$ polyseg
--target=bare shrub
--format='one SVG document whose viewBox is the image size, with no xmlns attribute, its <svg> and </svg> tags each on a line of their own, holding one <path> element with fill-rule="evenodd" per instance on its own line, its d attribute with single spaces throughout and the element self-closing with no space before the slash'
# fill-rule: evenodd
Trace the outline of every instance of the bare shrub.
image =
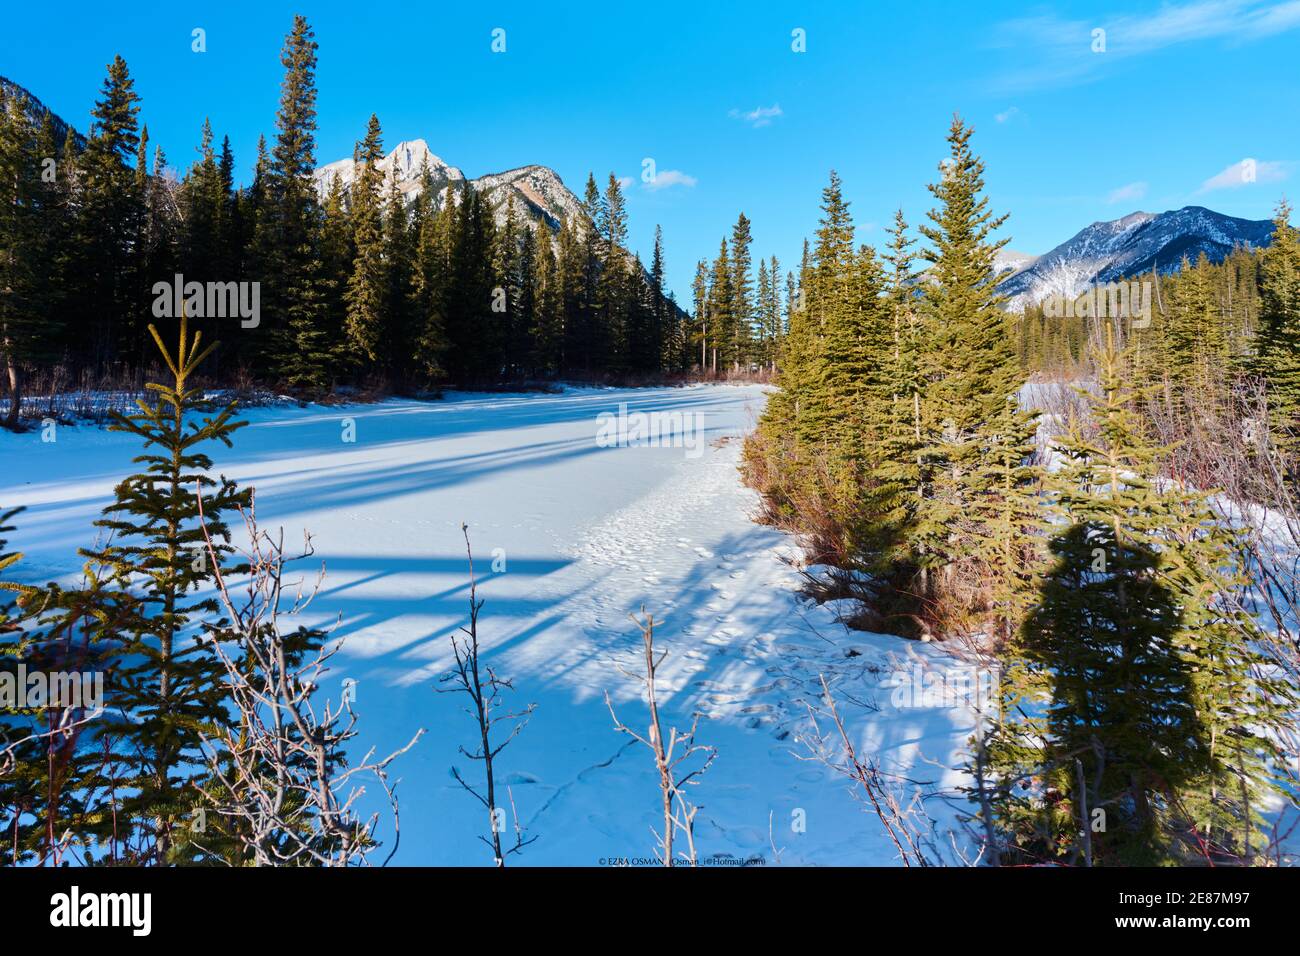
<svg viewBox="0 0 1300 956">
<path fill-rule="evenodd" d="M 498 805 L 495 770 L 495 759 L 523 729 L 537 705 L 531 703 L 519 711 L 503 711 L 503 691 L 514 691 L 512 681 L 499 676 L 492 667 L 481 661 L 477 624 L 483 601 L 477 598 L 473 560 L 467 525 L 462 524 L 469 564 L 470 594 L 469 628 L 461 628 L 459 638 L 454 632 L 450 639 L 455 660 L 453 668 L 438 680 L 448 688 L 439 688 L 440 692 L 463 693 L 470 698 L 472 707 L 466 710 L 475 720 L 477 739 L 471 750 L 460 745 L 459 752 L 469 759 L 483 762 L 485 783 L 482 791 L 467 782 L 456 767 L 452 768 L 453 776 L 461 786 L 481 803 L 488 812 L 491 836 L 478 838 L 491 848 L 495 865 L 503 868 L 507 856 L 519 852 L 538 838 L 526 836 L 514 807 L 513 795 L 507 790 L 513 822 L 514 843 L 504 850 L 500 836 L 505 827 L 505 810 Z M 506 725 L 504 740 L 498 735 L 494 743 L 493 732 L 498 724 Z"/>
<path fill-rule="evenodd" d="M 698 785 L 699 779 L 709 768 L 717 755 L 716 748 L 695 742 L 699 716 L 694 714 L 689 732 L 681 733 L 676 727 L 670 728 L 666 740 L 662 727 L 658 703 L 657 672 L 669 652 L 657 652 L 654 643 L 654 617 L 650 615 L 641 620 L 631 618 L 641 631 L 643 651 L 642 671 L 636 672 L 620 667 L 623 672 L 643 685 L 649 712 L 649 722 L 645 736 L 633 731 L 617 717 L 609 693 L 605 691 L 605 700 L 617 731 L 627 735 L 650 750 L 654 757 L 659 783 L 663 819 L 662 830 L 653 830 L 662 866 L 671 867 L 680 859 L 692 866 L 697 865 L 698 857 L 694 839 L 694 821 L 699 808 L 687 798 L 687 788 Z M 674 856 L 675 838 L 680 835 L 687 848 Z"/>
<path fill-rule="evenodd" d="M 840 714 L 839 705 L 822 675 L 820 679 L 822 691 L 820 707 L 806 704 L 811 726 L 795 735 L 795 739 L 804 747 L 805 753 L 795 755 L 798 759 L 815 761 L 839 776 L 853 782 L 853 795 L 867 806 L 891 841 L 901 862 L 907 867 L 943 865 L 947 862 L 942 853 L 936 826 L 926 809 L 924 791 L 915 782 L 882 769 L 878 761 L 860 754 L 851 737 Z M 967 863 L 956 846 L 950 839 L 953 854 L 959 863 Z M 822 724 L 829 724 L 829 729 L 823 731 Z"/>
<path fill-rule="evenodd" d="M 345 759 L 347 743 L 357 736 L 357 717 L 345 692 L 341 703 L 319 702 L 319 686 L 342 642 L 320 648 L 303 660 L 304 628 L 289 630 L 285 623 L 305 610 L 322 585 L 324 567 L 311 587 L 284 581 L 287 563 L 314 555 L 310 535 L 305 534 L 302 552 L 294 558 L 285 557 L 282 530 L 273 536 L 259 528 L 252 505 L 243 514 L 249 543 L 240 553 L 248 566 L 248 580 L 237 600 L 223 574 L 205 522 L 199 495 L 200 519 L 216 578 L 217 594 L 230 620 L 226 634 L 238 653 L 228 650 L 218 638 L 208 643 L 224 667 L 233 720 L 230 725 L 203 737 L 209 771 L 219 786 L 198 789 L 250 861 L 257 866 L 315 865 L 337 867 L 366 864 L 368 855 L 377 848 L 378 812 L 363 820 L 355 807 L 363 792 L 362 777 L 376 781 L 387 797 L 394 821 L 394 843 L 384 863 L 395 854 L 400 836 L 400 820 L 395 785 L 388 778 L 388 764 L 414 746 L 425 730 L 419 729 L 404 747 L 378 759 L 373 748 L 351 764 Z M 198 833 L 189 841 L 202 851 L 203 833 Z"/>
</svg>

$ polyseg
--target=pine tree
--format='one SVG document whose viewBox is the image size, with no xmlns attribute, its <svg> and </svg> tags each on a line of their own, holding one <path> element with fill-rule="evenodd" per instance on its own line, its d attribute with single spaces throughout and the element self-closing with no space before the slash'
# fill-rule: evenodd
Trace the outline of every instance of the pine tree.
<svg viewBox="0 0 1300 956">
<path fill-rule="evenodd" d="M 758 441 L 746 449 L 746 469 L 774 512 L 811 534 L 818 560 L 848 562 L 856 549 L 876 551 L 876 542 L 866 543 L 869 524 L 862 498 L 872 465 L 872 436 L 862 429 L 874 426 L 875 369 L 879 348 L 881 275 L 873 254 L 854 250 L 852 221 L 838 175 L 833 170 L 824 192 L 815 252 L 805 251 L 803 288 L 793 309 L 778 381 L 781 389 L 770 397 L 759 424 Z M 731 272 L 724 266 L 715 267 L 714 284 L 725 283 Z"/>
<path fill-rule="evenodd" d="M 218 277 L 215 268 L 219 260 L 221 238 L 220 233 L 225 199 L 210 121 L 205 119 L 201 132 L 200 158 L 186 175 L 181 188 L 181 199 L 185 229 L 183 244 L 182 270 L 189 280 L 207 281 Z"/>
<path fill-rule="evenodd" d="M 712 373 L 716 375 L 720 365 L 725 368 L 731 358 L 731 349 L 734 343 L 734 316 L 735 304 L 732 286 L 733 274 L 727 242 L 725 238 L 720 242 L 719 253 L 713 264 L 706 313 L 709 323 L 707 333 L 709 344 L 707 359 Z"/>
<path fill-rule="evenodd" d="M 1300 233 L 1290 225 L 1291 207 L 1284 201 L 1277 207 L 1271 241 L 1260 257 L 1261 278 L 1259 328 L 1257 339 L 1255 370 L 1267 382 L 1270 411 L 1281 442 L 1292 452 L 1296 449 L 1300 432 Z"/>
<path fill-rule="evenodd" d="M 625 369 L 627 359 L 627 324 L 631 298 L 626 244 L 627 226 L 626 208 L 621 186 L 616 176 L 611 171 L 599 210 L 599 218 L 596 223 L 600 245 L 598 272 L 595 294 L 599 317 L 594 332 L 593 355 L 598 364 L 607 369 Z"/>
<path fill-rule="evenodd" d="M 932 265 L 919 302 L 923 341 L 917 354 L 924 391 L 920 487 L 925 489 L 912 532 L 914 557 L 924 570 L 919 586 L 924 600 L 937 588 L 953 598 L 948 609 L 959 617 L 985 606 L 993 553 L 1022 553 L 1023 540 L 995 541 L 1018 526 L 1014 519 L 993 517 L 1003 508 L 1021 509 L 1007 495 L 1020 499 L 1033 475 L 1018 463 L 1033 428 L 1031 418 L 1016 407 L 1020 376 L 1010 325 L 993 282 L 995 254 L 1007 241 L 990 239 L 1007 217 L 993 217 L 982 194 L 984 164 L 970 149 L 971 129 L 955 116 L 948 138 L 951 150 L 939 182 L 928 187 L 939 203 L 920 232 L 932 243 L 924 256 Z M 1003 485 L 1009 473 L 1017 475 L 1013 488 Z M 1013 601 L 1010 595 L 1002 593 L 999 605 Z M 1028 570 L 1016 574 L 1027 582 Z"/>
<path fill-rule="evenodd" d="M 1222 374 L 1229 364 L 1229 344 L 1215 296 L 1210 264 L 1203 252 L 1193 268 L 1184 256 L 1179 277 L 1169 298 L 1169 314 L 1165 323 L 1165 339 L 1162 355 L 1164 369 L 1181 400 L 1193 407 L 1199 404 L 1221 402 L 1225 396 L 1221 394 Z"/>
<path fill-rule="evenodd" d="M 709 268 L 706 259 L 700 259 L 697 263 L 695 276 L 692 285 L 695 324 L 691 339 L 692 345 L 698 342 L 698 352 L 692 347 L 692 356 L 699 354 L 699 370 L 702 375 L 707 370 L 707 358 L 710 346 L 708 309 L 709 303 Z"/>
<path fill-rule="evenodd" d="M 886 376 L 890 393 L 890 405 L 882 446 L 882 460 L 879 471 L 882 480 L 897 483 L 899 498 L 895 521 L 898 536 L 896 552 L 890 557 L 898 564 L 913 560 L 907 544 L 913 533 L 913 524 L 925 494 L 922 482 L 922 412 L 923 390 L 920 369 L 925 343 L 917 312 L 913 246 L 917 240 L 910 238 L 903 212 L 899 208 L 895 216 L 884 258 L 888 268 L 886 279 L 892 343 Z"/>
<path fill-rule="evenodd" d="M 382 347 L 388 331 L 386 327 L 388 278 L 384 243 L 381 189 L 384 177 L 377 164 L 383 159 L 382 135 L 378 119 L 372 113 L 365 137 L 357 146 L 354 158 L 360 169 L 353 187 L 350 206 L 355 256 L 346 294 L 347 312 L 345 328 L 352 360 L 358 365 L 367 362 L 377 365 L 382 364 Z"/>
<path fill-rule="evenodd" d="M 65 231 L 56 220 L 59 198 L 57 189 L 41 181 L 41 150 L 52 149 L 48 128 L 40 134 L 32 123 L 25 100 L 5 97 L 0 90 L 0 346 L 8 382 L 9 406 L 3 425 L 11 429 L 18 429 L 26 366 L 52 358 L 52 351 L 59 341 L 60 314 L 53 309 L 59 294 L 55 267 L 61 255 Z"/>
<path fill-rule="evenodd" d="M 755 310 L 752 273 L 751 238 L 751 223 L 742 212 L 732 230 L 730 256 L 731 271 L 730 288 L 732 300 L 730 356 L 734 368 L 738 369 L 751 360 L 754 318 Z"/>
<path fill-rule="evenodd" d="M 389 333 L 382 351 L 384 363 L 396 377 L 399 385 L 405 383 L 410 373 L 410 357 L 413 353 L 416 331 L 413 326 L 413 319 L 408 313 L 408 293 L 413 277 L 415 251 L 408 209 L 400 188 L 397 167 L 395 162 L 388 178 L 388 194 L 384 209 L 383 224 L 383 246 L 387 283 L 384 299 L 385 323 Z"/>
<path fill-rule="evenodd" d="M 139 330 L 134 328 L 135 286 L 131 268 L 132 252 L 140 215 L 140 198 L 131 164 L 139 151 L 138 98 L 125 61 L 117 55 L 109 67 L 100 97 L 90 114 L 95 118 L 80 165 L 81 178 L 77 254 L 83 276 L 82 295 L 75 308 L 94 336 L 93 359 L 101 365 L 120 357 L 135 359 Z"/>
<path fill-rule="evenodd" d="M 214 271 L 221 276 L 236 276 L 238 267 L 240 232 L 240 225 L 237 219 L 238 209 L 236 198 L 234 175 L 235 159 L 228 135 L 223 137 L 218 162 L 218 176 L 221 198 L 218 225 L 218 248 L 216 254 L 217 267 Z"/>
<path fill-rule="evenodd" d="M 516 376 L 527 351 L 526 336 L 531 319 L 524 301 L 524 267 L 523 258 L 527 228 L 521 226 L 513 196 L 507 197 L 504 223 L 494 234 L 491 252 L 494 281 L 494 311 L 499 300 L 501 310 L 493 314 L 493 337 L 495 348 L 499 349 L 502 372 L 506 378 Z M 496 300 L 496 289 L 501 289 L 501 296 Z"/>
<path fill-rule="evenodd" d="M 531 363 L 536 372 L 544 376 L 554 376 L 563 367 L 564 317 L 565 303 L 560 281 L 559 264 L 549 229 L 542 225 L 536 230 L 536 249 L 531 280 L 533 295 L 533 323 L 530 336 L 533 351 Z"/>
<path fill-rule="evenodd" d="M 277 114 L 275 142 L 262 170 L 265 184 L 264 208 L 259 212 L 254 254 L 262 281 L 262 311 L 265 317 L 259 327 L 261 365 L 268 371 L 273 364 L 288 380 L 314 385 L 324 376 L 319 367 L 329 360 L 318 334 L 327 302 L 319 250 L 320 217 L 314 180 L 317 89 L 314 76 L 318 44 L 306 19 L 298 14 L 281 52 L 280 60 L 285 72 Z M 259 148 L 259 166 L 264 161 Z"/>
<path fill-rule="evenodd" d="M 117 580 L 140 589 L 139 609 L 120 631 L 124 642 L 112 717 L 106 718 L 103 732 L 124 742 L 108 763 L 123 772 L 117 818 L 148 841 L 139 847 L 140 862 L 168 863 L 194 801 L 184 786 L 195 771 L 200 732 L 224 720 L 221 668 L 210 648 L 196 638 L 193 628 L 219 610 L 213 598 L 192 600 L 189 593 L 212 581 L 212 569 L 207 543 L 210 537 L 218 561 L 230 552 L 224 514 L 248 505 L 248 493 L 239 491 L 231 480 L 210 478 L 211 459 L 197 447 L 212 440 L 230 447 L 232 434 L 245 423 L 235 420 L 235 403 L 214 410 L 193 383 L 193 376 L 217 344 L 201 349 L 201 336 L 189 334 L 187 319 L 181 317 L 177 352 L 168 351 L 154 326 L 148 328 L 173 379 L 170 384 L 149 383 L 152 401 L 138 400 L 138 410 L 130 415 L 115 414 L 110 429 L 138 436 L 147 450 L 133 460 L 144 468 L 116 486 L 114 501 L 95 524 L 112 536 L 102 549 L 82 552 L 89 560 L 112 570 Z"/>
<path fill-rule="evenodd" d="M 599 360 L 597 336 L 600 309 L 598 284 L 601 270 L 601 224 L 604 219 L 604 202 L 593 175 L 589 173 L 581 205 L 582 221 L 575 226 L 580 245 L 573 273 L 573 279 L 577 297 L 574 320 L 570 325 L 571 339 L 567 351 L 574 368 L 580 365 L 585 373 L 591 374 Z"/>
<path fill-rule="evenodd" d="M 759 362 L 766 367 L 773 355 L 773 340 L 771 336 L 773 296 L 773 280 L 768 271 L 767 260 L 760 258 L 756 286 L 758 305 L 756 324 L 759 330 L 759 339 L 755 358 Z"/>
<path fill-rule="evenodd" d="M 348 281 L 352 273 L 355 251 L 351 219 L 348 211 L 347 196 L 340 177 L 336 174 L 329 182 L 322 210 L 319 254 L 322 267 L 322 285 L 325 291 L 326 307 L 321 318 L 316 350 L 328 350 L 331 354 L 344 352 L 344 338 L 343 325 L 347 311 L 347 293 Z M 325 380 L 325 375 L 314 376 L 322 384 Z"/>
<path fill-rule="evenodd" d="M 1062 526 L 1051 545 L 1055 563 L 1044 582 L 1039 605 L 1024 623 L 1006 672 L 1002 715 L 989 751 L 1003 778 L 996 809 L 1015 850 L 1031 860 L 1063 858 L 1080 861 L 1080 826 L 1089 826 L 1092 857 L 1099 863 L 1152 864 L 1249 857 L 1253 831 L 1262 824 L 1257 809 L 1269 787 L 1267 761 L 1277 758 L 1276 735 L 1286 726 L 1289 692 L 1266 676 L 1257 623 L 1224 600 L 1242 584 L 1233 531 L 1213 518 L 1207 495 L 1158 477 L 1167 450 L 1150 445 L 1136 407 L 1143 394 L 1125 386 L 1132 354 L 1118 352 L 1108 325 L 1105 350 L 1097 355 L 1099 394 L 1087 394 L 1096 433 L 1078 426 L 1060 443 L 1067 462 L 1052 483 Z M 1107 825 L 1098 831 L 1082 819 L 1084 806 L 1103 812 Z"/>
<path fill-rule="evenodd" d="M 662 228 L 656 224 L 650 276 L 650 291 L 651 297 L 650 350 L 652 358 L 647 370 L 656 373 L 667 370 L 678 371 L 681 365 L 682 344 L 670 301 L 665 290 L 665 267 Z"/>
<path fill-rule="evenodd" d="M 413 364 L 426 385 L 434 384 L 444 377 L 443 359 L 447 346 L 445 327 L 446 305 L 445 297 L 450 275 L 449 264 L 452 246 L 449 230 L 452 214 L 450 203 L 437 211 L 432 207 L 433 182 L 426 158 L 421 170 L 421 189 L 417 197 L 414 215 L 416 234 L 415 259 L 410 297 L 411 328 L 414 336 Z"/>
</svg>

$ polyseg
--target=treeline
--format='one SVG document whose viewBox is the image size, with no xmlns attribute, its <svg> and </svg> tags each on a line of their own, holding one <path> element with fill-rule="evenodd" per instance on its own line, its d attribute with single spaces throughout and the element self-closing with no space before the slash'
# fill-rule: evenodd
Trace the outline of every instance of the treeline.
<svg viewBox="0 0 1300 956">
<path fill-rule="evenodd" d="M 775 370 L 788 328 L 789 316 L 795 305 L 796 279 L 791 271 L 782 279 L 780 263 L 776 256 L 759 260 L 756 281 L 752 264 L 750 220 L 741 212 L 730 236 L 722 238 L 718 255 L 711 264 L 705 259 L 698 260 L 693 284 L 694 314 L 699 327 L 696 333 L 698 366 L 711 372 Z"/>
<path fill-rule="evenodd" d="M 1237 248 L 1220 263 L 1211 263 L 1203 253 L 1194 264 L 1184 257 L 1179 270 L 1170 276 L 1151 273 L 1127 281 L 1144 287 L 1143 302 L 1151 305 L 1140 315 L 1047 315 L 1043 303 L 1026 306 L 1019 327 L 1020 359 L 1025 373 L 1041 380 L 1095 381 L 1101 373 L 1097 357 L 1109 332 L 1128 353 L 1127 382 L 1142 392 L 1141 411 L 1151 428 L 1168 432 L 1178 416 L 1196 410 L 1201 419 L 1231 412 L 1238 418 L 1267 418 L 1267 437 L 1282 451 L 1294 451 L 1300 438 L 1300 331 L 1300 240 L 1290 222 L 1292 207 L 1283 200 L 1276 211 L 1270 244 L 1261 249 Z"/>
<path fill-rule="evenodd" d="M 1288 762 L 1282 746 L 1294 728 L 1295 686 L 1242 595 L 1249 569 L 1239 532 L 1215 510 L 1210 488 L 1196 487 L 1173 467 L 1175 449 L 1163 443 L 1172 415 L 1198 422 L 1252 375 L 1272 396 L 1273 419 L 1253 431 L 1256 461 L 1282 453 L 1300 422 L 1294 355 L 1300 328 L 1300 254 L 1283 208 L 1272 246 L 1262 256 L 1258 295 L 1237 297 L 1229 314 L 1216 305 L 1213 267 L 1203 264 L 1161 284 L 1163 311 L 1135 334 L 1129 321 L 1099 323 L 1090 358 L 1094 381 L 1055 422 L 1059 437 L 1039 447 L 1039 415 L 1021 405 L 1028 318 L 1005 312 L 994 281 L 995 232 L 1003 223 L 983 197 L 983 164 L 970 148 L 971 129 L 956 118 L 919 252 L 900 211 L 883 253 L 855 242 L 852 218 L 836 174 L 823 193 L 821 223 L 800 277 L 778 384 L 745 451 L 746 479 L 762 493 L 769 520 L 801 535 L 812 560 L 845 568 L 826 586 L 862 599 L 861 627 L 909 636 L 956 641 L 998 676 L 996 708 L 979 716 L 969 764 L 972 826 L 990 863 L 1144 864 L 1258 862 L 1271 842 L 1260 812 Z"/>
<path fill-rule="evenodd" d="M 273 140 L 260 140 L 250 184 L 237 187 L 231 143 L 203 123 L 197 158 L 178 181 L 140 118 L 140 100 L 124 60 L 115 57 L 94 107 L 89 135 L 81 137 L 16 91 L 0 100 L 0 348 L 5 360 L 10 424 L 15 424 L 26 380 L 40 374 L 43 386 L 128 377 L 150 359 L 143 330 L 154 314 L 158 282 L 258 284 L 259 316 L 251 323 L 190 313 L 195 327 L 228 343 L 203 371 L 222 384 L 251 381 L 311 394 L 340 385 L 376 385 L 400 390 L 571 377 L 635 380 L 773 361 L 778 332 L 776 261 L 761 263 L 755 297 L 746 233 L 738 232 L 728 260 L 705 286 L 712 319 L 698 328 L 664 289 L 664 248 L 659 230 L 648 270 L 627 248 L 627 212 L 621 186 L 612 173 L 603 191 L 589 175 L 579 213 L 552 230 L 531 221 L 511 204 L 502 211 L 467 183 L 453 184 L 441 200 L 424 170 L 424 189 L 409 203 L 377 166 L 384 153 L 380 123 L 373 117 L 356 149 L 357 177 L 348 189 L 335 180 L 322 198 L 314 181 L 317 45 L 306 19 L 297 17 L 280 56 L 285 69 Z"/>
<path fill-rule="evenodd" d="M 1194 263 L 1184 256 L 1176 273 L 1163 275 L 1156 271 L 1121 281 L 1138 284 L 1150 305 L 1149 316 L 1107 316 L 1063 314 L 1063 309 L 1048 310 L 1043 303 L 1028 303 L 1023 312 L 1024 320 L 1018 327 L 1019 354 L 1024 371 L 1041 379 L 1084 378 L 1091 369 L 1091 351 L 1099 342 L 1105 318 L 1140 319 L 1136 329 L 1129 320 L 1120 324 L 1121 335 L 1127 330 L 1142 339 L 1143 352 L 1149 359 L 1166 354 L 1182 365 L 1189 345 L 1203 339 L 1201 347 L 1215 350 L 1226 361 L 1241 364 L 1254 353 L 1254 338 L 1259 328 L 1261 300 L 1264 279 L 1262 251 L 1239 247 L 1218 263 L 1210 262 L 1203 252 Z"/>
</svg>

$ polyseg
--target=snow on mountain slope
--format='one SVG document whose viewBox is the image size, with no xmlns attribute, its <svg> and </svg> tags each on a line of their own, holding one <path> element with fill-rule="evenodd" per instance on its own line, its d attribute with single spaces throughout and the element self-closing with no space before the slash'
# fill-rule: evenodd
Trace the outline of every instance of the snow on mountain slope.
<svg viewBox="0 0 1300 956">
<path fill-rule="evenodd" d="M 1018 309 L 1054 294 L 1074 298 L 1092 283 L 1105 283 L 1158 269 L 1162 274 L 1177 271 L 1184 256 L 1194 263 L 1202 252 L 1213 262 L 1219 262 L 1237 246 L 1259 247 L 1267 244 L 1273 227 L 1269 220 L 1254 221 L 1227 216 L 1202 207 L 1192 206 L 1159 214 L 1137 212 L 1113 221 L 1093 223 L 1065 242 L 1000 281 L 999 292 L 1008 297 L 1007 308 Z"/>
<path fill-rule="evenodd" d="M 460 169 L 446 163 L 431 151 L 423 139 L 401 142 L 376 164 L 384 175 L 386 183 L 395 168 L 400 190 L 408 203 L 420 192 L 420 177 L 423 164 L 427 161 L 432 178 L 440 196 L 449 184 L 462 182 L 465 178 Z M 346 192 L 350 190 L 358 175 L 358 164 L 350 157 L 327 164 L 313 173 L 318 193 L 322 199 L 328 192 L 333 180 L 337 177 Z"/>
<path fill-rule="evenodd" d="M 73 132 L 78 149 L 85 149 L 86 139 L 83 134 L 74 130 L 68 122 L 48 108 L 37 96 L 19 84 L 0 75 L 0 99 L 17 98 L 25 102 L 28 115 L 39 126 L 48 114 L 50 118 L 56 144 L 61 149 L 69 131 Z"/>
<path fill-rule="evenodd" d="M 559 229 L 561 217 L 576 222 L 581 210 L 580 201 L 564 184 L 558 175 L 547 166 L 532 165 L 500 173 L 483 176 L 472 181 L 476 188 L 486 193 L 493 206 L 498 222 L 504 219 L 508 198 L 513 195 L 520 214 L 536 219 L 545 219 L 552 229 Z"/>
<path fill-rule="evenodd" d="M 499 758 L 499 772 L 535 842 L 518 863 L 591 865 L 652 856 L 658 795 L 649 753 L 614 732 L 602 695 L 609 690 L 620 718 L 633 727 L 645 727 L 645 703 L 618 665 L 633 666 L 640 639 L 628 615 L 644 609 L 658 619 L 657 641 L 669 654 L 659 695 L 666 723 L 685 729 L 698 712 L 700 741 L 718 746 L 718 759 L 692 796 L 701 805 L 696 838 L 703 857 L 774 862 L 773 839 L 785 864 L 892 864 L 895 852 L 873 816 L 821 764 L 797 759 L 808 703 L 817 704 L 823 674 L 838 694 L 876 706 L 844 708 L 850 731 L 862 752 L 934 789 L 955 787 L 972 720 L 965 708 L 896 703 L 887 681 L 902 668 L 944 677 L 956 664 L 935 646 L 846 630 L 831 609 L 799 600 L 790 539 L 751 521 L 757 498 L 738 481 L 739 440 L 766 398 L 760 387 L 702 386 L 678 389 L 570 390 L 558 395 L 455 395 L 437 404 L 398 400 L 368 406 L 252 409 L 233 450 L 212 449 L 218 471 L 257 488 L 259 518 L 267 528 L 310 529 L 328 577 L 311 610 L 322 623 L 341 615 L 346 643 L 326 691 L 336 695 L 342 678 L 355 679 L 362 747 L 394 748 L 421 725 L 430 731 L 393 769 L 400 782 L 402 837 L 395 864 L 488 864 L 482 809 L 449 776 L 453 763 L 472 775 L 478 770 L 456 752 L 473 727 L 458 697 L 434 691 L 449 661 L 448 635 L 468 619 L 467 569 L 459 522 L 469 523 L 484 606 L 479 628 L 492 666 L 515 680 L 514 703 L 539 705 L 530 723 Z M 19 566 L 24 580 L 38 582 L 77 572 L 76 547 L 93 541 L 92 523 L 139 448 L 130 437 L 93 428 L 60 427 L 55 443 L 42 443 L 38 434 L 0 434 L 0 505 L 26 505 L 9 540 L 27 555 Z M 621 402 L 631 410 L 701 414 L 705 440 L 696 456 L 674 447 L 602 447 L 596 440 L 600 412 L 617 412 Z M 943 829 L 953 824 L 951 805 L 936 799 L 930 805 Z M 344 418 L 355 423 L 356 443 L 341 441 Z M 793 832 L 794 811 L 803 811 L 807 831 Z"/>
<path fill-rule="evenodd" d="M 1015 251 L 1007 248 L 999 249 L 994 260 L 994 272 L 995 276 L 1007 277 L 1032 266 L 1039 257 L 1029 254 Z"/>
<path fill-rule="evenodd" d="M 470 184 L 486 195 L 493 208 L 498 225 L 505 222 L 509 197 L 514 197 L 520 219 L 529 222 L 545 221 L 554 229 L 558 229 L 561 218 L 573 219 L 580 211 L 580 202 L 552 169 L 539 165 L 530 165 L 469 180 Z M 435 206 L 440 207 L 451 197 L 447 187 L 466 181 L 461 170 L 448 164 L 432 152 L 423 139 L 401 142 L 377 164 L 387 180 L 395 168 L 400 190 L 406 202 L 410 203 L 421 190 L 421 165 L 427 160 L 436 190 Z M 357 165 L 351 157 L 330 163 L 316 170 L 314 176 L 318 193 L 323 199 L 336 175 L 347 192 L 357 177 Z"/>
</svg>

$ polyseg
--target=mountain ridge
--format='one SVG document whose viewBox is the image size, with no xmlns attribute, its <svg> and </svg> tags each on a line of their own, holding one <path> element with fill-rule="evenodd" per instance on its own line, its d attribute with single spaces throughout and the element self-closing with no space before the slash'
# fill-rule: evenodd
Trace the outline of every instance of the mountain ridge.
<svg viewBox="0 0 1300 956">
<path fill-rule="evenodd" d="M 469 179 L 459 168 L 449 164 L 431 150 L 425 140 L 419 138 L 398 143 L 376 165 L 387 180 L 396 165 L 399 191 L 408 204 L 419 193 L 423 163 L 427 160 L 437 193 L 434 205 L 440 208 L 449 200 L 451 186 L 463 183 L 472 186 L 487 199 L 498 225 L 505 223 L 510 197 L 515 199 L 517 209 L 527 222 L 545 221 L 552 230 L 557 230 L 562 219 L 573 219 L 581 209 L 581 202 L 553 169 L 542 164 L 529 164 Z M 323 199 L 336 175 L 346 192 L 356 180 L 358 166 L 353 158 L 343 158 L 317 168 L 313 174 L 319 196 Z"/>
<path fill-rule="evenodd" d="M 1268 245 L 1274 226 L 1270 220 L 1250 220 L 1219 213 L 1202 206 L 1191 205 L 1161 213 L 1135 211 L 1117 219 L 1095 221 L 1056 247 L 997 280 L 999 292 L 1007 297 L 1006 308 L 1016 310 L 1054 295 L 1075 298 L 1093 284 L 1103 284 L 1156 271 L 1163 275 L 1178 272 L 1184 257 L 1194 262 L 1203 252 L 1211 262 L 1220 262 L 1237 247 L 1260 248 Z"/>
<path fill-rule="evenodd" d="M 0 93 L 6 98 L 17 96 L 26 100 L 28 114 L 39 124 L 47 114 L 51 118 L 56 140 L 56 145 L 61 149 L 68 133 L 74 135 L 78 148 L 85 148 L 86 137 L 50 108 L 38 97 L 24 86 L 0 74 Z"/>
</svg>

